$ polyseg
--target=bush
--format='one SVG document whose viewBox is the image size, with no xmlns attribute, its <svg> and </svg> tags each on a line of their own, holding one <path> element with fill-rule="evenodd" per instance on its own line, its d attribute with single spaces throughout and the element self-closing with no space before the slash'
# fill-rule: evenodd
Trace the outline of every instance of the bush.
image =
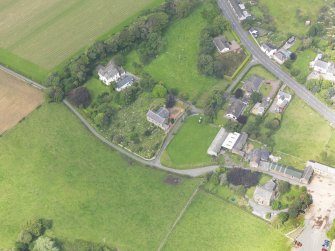
<svg viewBox="0 0 335 251">
<path fill-rule="evenodd" d="M 271 206 L 273 210 L 280 210 L 282 207 L 282 203 L 280 201 L 276 200 L 274 201 L 273 201 Z"/>
<path fill-rule="evenodd" d="M 328 232 L 327 231 L 327 236 L 330 240 L 334 240 L 335 238 L 335 221 L 333 221 L 332 225 Z"/>
<path fill-rule="evenodd" d="M 280 194 L 284 194 L 290 191 L 291 186 L 290 183 L 289 183 L 285 181 L 279 181 L 278 184 L 278 190 Z"/>
<path fill-rule="evenodd" d="M 244 93 L 242 89 L 238 88 L 235 92 L 234 94 L 235 98 L 237 98 L 238 99 L 243 97 L 244 95 Z"/>
</svg>

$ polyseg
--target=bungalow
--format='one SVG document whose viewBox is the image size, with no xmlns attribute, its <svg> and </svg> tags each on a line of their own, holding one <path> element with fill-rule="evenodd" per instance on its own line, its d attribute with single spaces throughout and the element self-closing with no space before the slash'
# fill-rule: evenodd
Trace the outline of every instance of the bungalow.
<svg viewBox="0 0 335 251">
<path fill-rule="evenodd" d="M 268 96 L 267 98 L 263 98 L 262 101 L 263 102 L 259 102 L 255 104 L 251 111 L 251 113 L 255 115 L 262 116 L 264 115 L 267 109 L 270 105 L 271 104 L 271 100 Z"/>
<path fill-rule="evenodd" d="M 135 82 L 135 78 L 133 76 L 127 75 L 123 78 L 122 78 L 118 81 L 117 81 L 115 89 L 119 92 L 129 87 Z"/>
<path fill-rule="evenodd" d="M 272 57 L 273 55 L 277 50 L 274 46 L 268 43 L 264 43 L 266 44 L 262 44 L 261 49 L 264 53 L 266 53 L 267 56 Z"/>
<path fill-rule="evenodd" d="M 234 99 L 227 111 L 225 116 L 230 119 L 237 120 L 238 117 L 241 116 L 246 106 L 242 101 L 238 99 Z"/>
<path fill-rule="evenodd" d="M 213 39 L 213 42 L 217 49 L 221 54 L 228 52 L 230 49 L 229 43 L 224 36 L 218 36 Z"/>
<path fill-rule="evenodd" d="M 282 91 L 279 91 L 277 96 L 277 100 L 276 104 L 275 111 L 279 113 L 282 113 L 291 100 L 292 96 L 289 94 Z"/>
<path fill-rule="evenodd" d="M 167 131 L 169 127 L 169 118 L 170 114 L 169 110 L 164 107 L 161 107 L 158 111 L 154 111 L 150 110 L 147 112 L 147 120 L 155 125 L 159 127 L 165 131 Z"/>
<path fill-rule="evenodd" d="M 221 150 L 223 142 L 224 142 L 228 135 L 228 132 L 223 128 L 222 127 L 212 142 L 210 146 L 207 151 L 207 154 L 211 155 L 216 157 L 219 153 Z"/>
<path fill-rule="evenodd" d="M 321 60 L 323 56 L 322 54 L 318 54 L 315 59 L 311 62 L 310 63 L 310 68 L 312 68 L 317 74 L 318 78 L 322 77 L 323 79 L 328 80 L 335 82 L 335 66 L 333 62 L 326 62 L 322 60 Z"/>
<path fill-rule="evenodd" d="M 254 193 L 253 198 L 256 203 L 260 205 L 266 206 L 270 206 L 272 202 L 275 198 L 276 194 L 276 189 L 277 185 L 274 180 L 269 180 L 265 185 L 261 186 L 257 186 Z"/>
<path fill-rule="evenodd" d="M 274 60 L 277 62 L 277 63 L 282 64 L 287 61 L 287 60 L 291 58 L 290 57 L 292 53 L 290 51 L 283 49 L 280 50 L 273 55 Z"/>
<path fill-rule="evenodd" d="M 122 67 L 116 66 L 111 60 L 105 67 L 101 66 L 99 67 L 98 74 L 99 78 L 104 84 L 109 85 L 113 82 L 115 82 L 119 80 L 120 78 L 126 74 Z"/>
<path fill-rule="evenodd" d="M 246 9 L 245 5 L 238 0 L 229 0 L 229 3 L 233 9 L 235 14 L 240 22 L 241 21 L 242 21 L 250 17 L 252 17 Z"/>
<path fill-rule="evenodd" d="M 257 75 L 252 75 L 246 80 L 242 88 L 246 93 L 247 95 L 251 95 L 254 92 L 259 92 L 261 86 L 264 80 L 264 79 Z"/>
</svg>

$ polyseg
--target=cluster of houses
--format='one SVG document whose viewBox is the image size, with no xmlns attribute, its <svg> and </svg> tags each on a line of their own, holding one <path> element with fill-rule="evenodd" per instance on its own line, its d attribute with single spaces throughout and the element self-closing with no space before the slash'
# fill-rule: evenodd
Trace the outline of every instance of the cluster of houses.
<svg viewBox="0 0 335 251">
<path fill-rule="evenodd" d="M 98 69 L 98 74 L 99 78 L 104 84 L 109 86 L 113 83 L 115 83 L 115 90 L 119 92 L 131 86 L 136 81 L 135 77 L 130 74 L 125 72 L 125 70 L 121 67 L 116 65 L 114 62 L 110 61 L 105 67 L 103 66 L 99 66 Z"/>
<path fill-rule="evenodd" d="M 234 11 L 234 12 L 240 22 L 241 21 L 248 19 L 246 18 L 251 18 L 251 15 L 246 8 L 245 4 L 238 0 L 230 0 L 228 1 Z"/>
<path fill-rule="evenodd" d="M 327 62 L 322 60 L 323 55 L 322 54 L 318 54 L 315 59 L 311 62 L 310 63 L 310 68 L 314 71 L 309 75 L 308 79 L 323 79 L 335 82 L 335 66 L 333 62 Z"/>
<path fill-rule="evenodd" d="M 265 43 L 261 45 L 261 50 L 269 57 L 275 60 L 277 63 L 282 64 L 286 62 L 286 61 L 290 59 L 292 52 L 291 53 L 288 49 L 295 43 L 295 37 L 293 36 L 291 37 L 290 37 L 282 47 L 278 49 L 276 47 L 269 43 Z M 255 33 L 254 29 L 252 31 L 250 30 L 248 31 L 252 34 Z"/>
<path fill-rule="evenodd" d="M 265 82 L 265 80 L 256 74 L 249 77 L 244 83 L 241 89 L 244 91 L 244 95 L 243 99 L 239 99 L 234 97 L 230 99 L 230 105 L 225 114 L 226 118 L 236 121 L 243 113 L 246 108 L 249 104 L 251 95 L 256 92 L 256 93 L 260 92 L 260 88 Z M 278 93 L 274 102 L 274 108 L 273 112 L 282 113 L 292 99 L 291 95 L 281 90 Z M 251 112 L 255 115 L 263 116 L 267 110 L 270 106 L 272 101 L 272 96 L 262 98 L 261 102 L 256 103 L 252 109 L 251 108 Z"/>
</svg>

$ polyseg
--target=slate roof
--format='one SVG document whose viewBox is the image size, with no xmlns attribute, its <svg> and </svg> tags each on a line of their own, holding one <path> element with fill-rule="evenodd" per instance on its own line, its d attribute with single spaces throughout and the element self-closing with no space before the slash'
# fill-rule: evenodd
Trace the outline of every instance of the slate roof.
<svg viewBox="0 0 335 251">
<path fill-rule="evenodd" d="M 262 46 L 263 49 L 267 52 L 269 52 L 276 49 L 276 47 L 271 44 L 267 43 L 264 43 Z"/>
<path fill-rule="evenodd" d="M 257 75 L 252 75 L 246 80 L 243 86 L 243 89 L 250 93 L 254 92 L 258 92 L 262 83 L 264 79 Z"/>
<path fill-rule="evenodd" d="M 135 80 L 136 79 L 132 76 L 128 75 L 118 81 L 116 84 L 116 88 L 120 89 L 124 86 L 128 84 L 132 84 Z"/>
<path fill-rule="evenodd" d="M 238 150 L 242 150 L 247 141 L 248 137 L 248 134 L 244 132 L 242 132 L 239 137 L 233 148 Z"/>
<path fill-rule="evenodd" d="M 265 187 L 257 186 L 255 191 L 254 193 L 254 197 L 257 196 L 263 198 L 263 200 L 269 201 L 270 203 L 273 193 L 273 191 L 270 191 L 264 188 Z"/>
<path fill-rule="evenodd" d="M 232 103 L 228 109 L 227 114 L 231 114 L 235 116 L 237 118 L 241 115 L 245 107 L 245 105 L 241 100 L 237 99 L 235 99 Z"/>
<path fill-rule="evenodd" d="M 153 120 L 162 125 L 164 125 L 166 121 L 166 120 L 169 116 L 169 112 L 166 108 L 162 107 L 156 112 L 149 110 L 147 113 L 147 117 Z"/>
<path fill-rule="evenodd" d="M 105 67 L 100 67 L 98 74 L 102 75 L 103 76 L 107 79 L 113 78 L 115 75 L 120 74 L 120 75 L 124 73 L 125 72 L 122 67 L 116 66 L 113 62 L 109 62 Z"/>
<path fill-rule="evenodd" d="M 230 47 L 229 48 L 229 43 L 224 36 L 218 36 L 213 39 L 213 41 L 215 45 L 218 49 L 218 50 L 223 51 L 225 49 L 229 49 Z"/>
<path fill-rule="evenodd" d="M 227 137 L 228 136 L 228 132 L 223 128 L 222 127 L 212 142 L 210 146 L 207 151 L 208 154 L 215 153 L 217 154 L 221 149 L 223 143 Z"/>
</svg>

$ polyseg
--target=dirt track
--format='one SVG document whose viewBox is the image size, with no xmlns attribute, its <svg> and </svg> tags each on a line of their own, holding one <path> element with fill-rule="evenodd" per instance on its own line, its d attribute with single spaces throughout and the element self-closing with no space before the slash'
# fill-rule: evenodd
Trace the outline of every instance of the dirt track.
<svg viewBox="0 0 335 251">
<path fill-rule="evenodd" d="M 9 129 L 13 127 L 21 120 L 25 117 L 43 102 L 43 93 L 36 89 L 6 73 L 0 70 L 0 135 Z"/>
</svg>

